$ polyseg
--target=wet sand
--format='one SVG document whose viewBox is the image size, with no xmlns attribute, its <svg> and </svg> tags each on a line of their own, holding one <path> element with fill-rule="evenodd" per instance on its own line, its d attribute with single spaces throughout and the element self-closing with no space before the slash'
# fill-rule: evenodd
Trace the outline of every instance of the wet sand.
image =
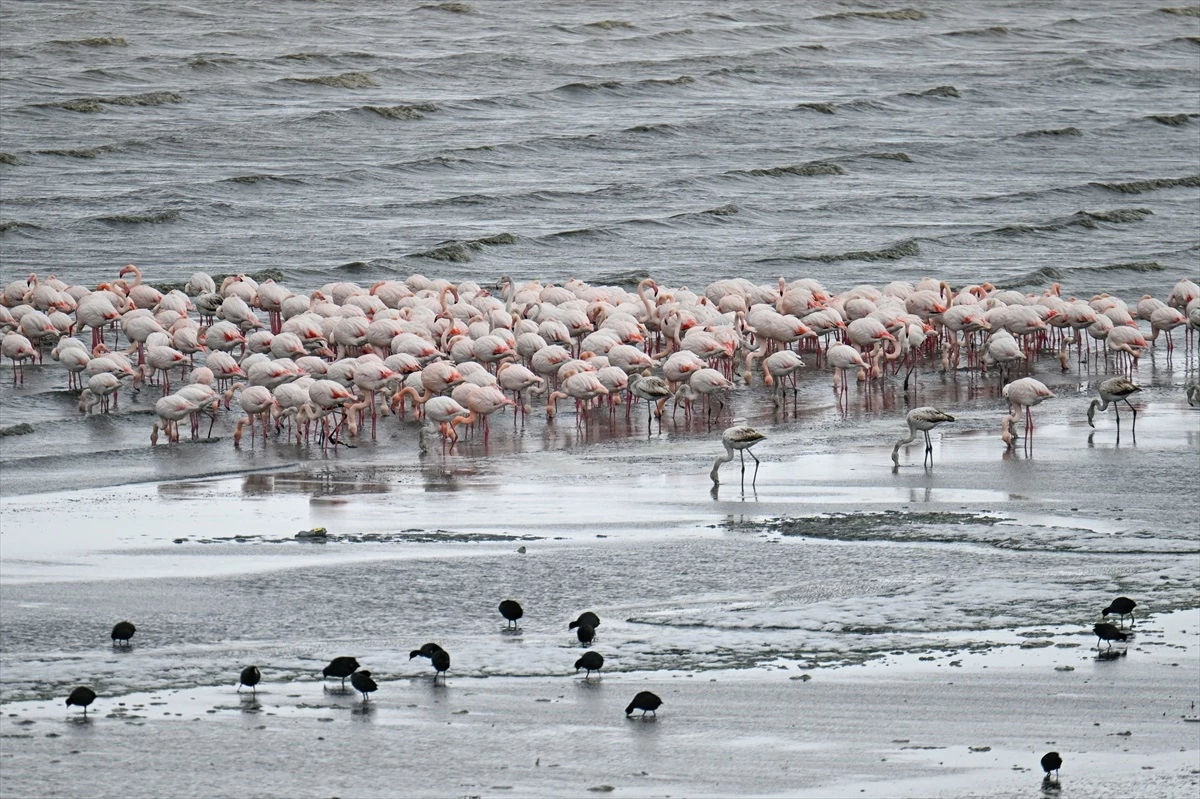
<svg viewBox="0 0 1200 799">
<path fill-rule="evenodd" d="M 902 451 L 898 470 L 889 461 L 902 409 L 879 400 L 838 412 L 822 375 L 803 385 L 797 419 L 768 414 L 756 392 L 737 392 L 734 413 L 767 432 L 757 484 L 740 485 L 736 463 L 725 465 L 718 489 L 707 480 L 717 434 L 701 424 L 606 438 L 576 427 L 568 415 L 532 437 L 495 424 L 489 451 L 475 441 L 417 458 L 411 427 L 351 451 L 303 462 L 254 449 L 234 452 L 227 442 L 166 448 L 138 457 L 170 459 L 185 476 L 164 480 L 98 473 L 80 489 L 6 494 L 0 502 L 0 698 L 0 787 L 7 796 L 38 793 L 50 780 L 63 796 L 508 796 L 619 795 L 644 796 L 1027 796 L 1042 790 L 1038 757 L 1052 748 L 1064 754 L 1062 796 L 1193 796 L 1200 771 L 1200 723 L 1189 722 L 1200 699 L 1200 551 L 1197 541 L 1200 415 L 1183 401 L 1177 371 L 1146 382 L 1135 438 L 1106 416 L 1086 425 L 1087 384 L 1076 375 L 1046 375 L 1060 397 L 1038 407 L 1034 447 L 1004 451 L 990 388 L 930 380 L 921 401 L 952 407 L 960 421 L 935 433 L 934 467 L 923 469 L 919 444 Z M 1138 633 L 1123 657 L 1097 660 L 1091 626 L 1108 600 L 1123 593 L 1139 599 Z M 325 661 L 353 653 L 381 685 L 364 712 L 356 694 L 325 693 L 315 679 Z M 571 673 L 581 649 L 565 623 L 587 608 L 604 620 L 593 648 L 606 655 L 605 676 L 588 684 Z M 429 664 L 407 653 L 427 640 L 439 641 L 455 658 L 447 687 L 433 689 Z M 658 721 L 625 721 L 621 710 L 643 688 L 666 700 Z M 101 694 L 86 725 L 61 704 L 71 686 L 87 683 Z M 258 706 L 234 692 L 237 670 L 252 662 L 265 671 Z M 505 634 L 494 605 L 509 596 L 526 605 L 520 634 Z M 107 630 L 122 617 L 139 624 L 130 652 L 112 650 Z M 319 526 L 329 531 L 325 543 L 299 542 L 296 532 Z"/>
<path fill-rule="evenodd" d="M 1004 648 L 962 657 L 907 656 L 874 666 L 818 671 L 789 668 L 710 672 L 610 674 L 601 678 L 452 678 L 436 688 L 428 676 L 383 681 L 365 705 L 358 694 L 313 682 L 276 683 L 268 672 L 255 698 L 231 684 L 97 699 L 87 721 L 55 700 L 6 704 L 2 753 L 5 795 L 40 794 L 50 774 L 77 773 L 84 779 L 55 779 L 55 796 L 584 796 L 608 793 L 627 796 L 1030 796 L 1041 790 L 1040 754 L 1053 749 L 1063 753 L 1062 796 L 1193 796 L 1200 779 L 1196 633 L 1200 612 L 1189 611 L 1143 620 L 1127 655 L 1101 660 L 1094 649 Z M 624 718 L 623 705 L 639 690 L 653 690 L 665 700 L 655 718 Z"/>
</svg>

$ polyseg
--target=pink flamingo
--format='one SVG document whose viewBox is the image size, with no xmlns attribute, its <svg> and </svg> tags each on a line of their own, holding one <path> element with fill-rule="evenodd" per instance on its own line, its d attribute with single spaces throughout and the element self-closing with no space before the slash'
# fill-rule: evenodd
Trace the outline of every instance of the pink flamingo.
<svg viewBox="0 0 1200 799">
<path fill-rule="evenodd" d="M 178 422 L 184 418 L 198 411 L 199 405 L 194 401 L 186 397 L 176 394 L 160 398 L 155 405 L 155 412 L 159 419 L 154 422 L 151 434 L 151 444 L 156 446 L 160 430 L 166 433 L 169 443 L 175 443 L 179 441 Z"/>
<path fill-rule="evenodd" d="M 1020 409 L 1024 406 L 1026 419 L 1025 434 L 1028 442 L 1032 442 L 1033 425 L 1031 408 L 1045 400 L 1056 396 L 1042 383 L 1030 376 L 1013 381 L 1002 388 L 1002 395 L 1010 404 L 1010 413 L 1002 418 L 1002 440 L 1011 447 L 1015 435 L 1015 426 L 1020 417 Z"/>
</svg>

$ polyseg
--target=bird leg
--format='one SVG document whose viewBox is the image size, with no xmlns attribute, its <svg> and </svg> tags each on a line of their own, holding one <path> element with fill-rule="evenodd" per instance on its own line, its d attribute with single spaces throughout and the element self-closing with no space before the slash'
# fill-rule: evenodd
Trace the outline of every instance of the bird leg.
<svg viewBox="0 0 1200 799">
<path fill-rule="evenodd" d="M 752 478 L 752 485 L 755 485 L 756 481 L 757 473 L 759 466 L 759 459 L 751 452 L 749 453 L 756 463 L 754 474 Z"/>
</svg>

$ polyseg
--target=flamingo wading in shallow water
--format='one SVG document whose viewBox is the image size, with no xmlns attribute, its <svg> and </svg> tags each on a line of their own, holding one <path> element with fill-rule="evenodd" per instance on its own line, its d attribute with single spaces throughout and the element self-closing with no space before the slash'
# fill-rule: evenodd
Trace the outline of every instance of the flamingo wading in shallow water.
<svg viewBox="0 0 1200 799">
<path fill-rule="evenodd" d="M 895 443 L 892 454 L 892 460 L 895 465 L 899 465 L 899 450 L 901 446 L 911 443 L 916 437 L 917 431 L 923 431 L 925 440 L 925 461 L 932 465 L 932 445 L 929 433 L 938 424 L 955 421 L 955 417 L 939 409 L 927 406 L 914 409 L 908 413 L 907 418 L 909 433 L 906 438 L 902 438 Z"/>
<path fill-rule="evenodd" d="M 722 435 L 722 440 L 725 450 L 725 454 L 716 458 L 709 476 L 715 485 L 719 485 L 719 469 L 722 464 L 733 460 L 735 449 L 739 452 L 741 459 L 741 471 L 743 483 L 745 469 L 744 454 L 756 444 L 765 439 L 765 435 L 748 426 L 735 426 L 725 430 Z M 754 460 L 756 465 L 751 485 L 755 483 L 760 460 L 750 451 L 751 456 Z"/>
<path fill-rule="evenodd" d="M 1045 400 L 1056 396 L 1044 384 L 1034 378 L 1026 377 L 1014 381 L 1004 386 L 1001 393 L 1010 405 L 1010 413 L 1002 418 L 1002 439 L 1010 447 L 1015 436 L 1015 426 L 1020 417 L 1020 408 L 1025 407 L 1026 426 L 1025 433 L 1027 439 L 1031 438 L 1033 429 L 1031 408 Z"/>
<path fill-rule="evenodd" d="M 1120 425 L 1119 410 L 1119 402 L 1124 401 L 1129 407 L 1133 414 L 1133 428 L 1136 428 L 1137 409 L 1129 402 L 1129 397 L 1136 393 L 1141 391 L 1141 387 L 1124 376 L 1119 376 L 1102 381 L 1098 389 L 1101 399 L 1094 399 L 1089 406 L 1087 414 L 1087 419 L 1090 426 L 1095 427 L 1093 419 L 1097 408 L 1101 411 L 1106 411 L 1111 403 L 1116 414 L 1118 429 Z"/>
</svg>

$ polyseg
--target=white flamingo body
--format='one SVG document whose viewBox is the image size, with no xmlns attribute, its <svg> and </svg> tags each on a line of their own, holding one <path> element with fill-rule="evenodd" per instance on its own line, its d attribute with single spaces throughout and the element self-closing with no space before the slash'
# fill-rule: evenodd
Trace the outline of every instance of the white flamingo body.
<svg viewBox="0 0 1200 799">
<path fill-rule="evenodd" d="M 1045 400 L 1056 396 L 1042 382 L 1030 377 L 1025 377 L 1006 384 L 1002 390 L 1002 396 L 1010 403 L 1010 414 L 1002 418 L 1002 438 L 1006 444 L 1010 445 L 1015 437 L 1015 425 L 1020 417 L 1020 408 L 1024 408 L 1026 412 L 1026 437 L 1031 436 L 1033 427 L 1031 408 Z"/>
</svg>

